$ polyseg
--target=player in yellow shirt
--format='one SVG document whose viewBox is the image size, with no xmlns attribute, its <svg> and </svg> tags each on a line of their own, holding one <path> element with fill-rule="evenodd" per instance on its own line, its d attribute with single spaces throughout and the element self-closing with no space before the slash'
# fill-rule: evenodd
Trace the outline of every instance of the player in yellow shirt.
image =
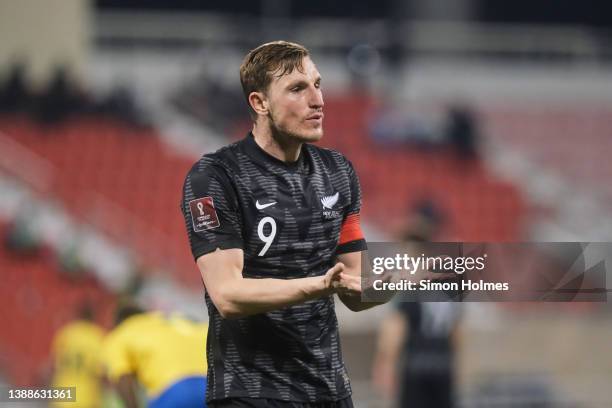
<svg viewBox="0 0 612 408">
<path fill-rule="evenodd" d="M 118 316 L 118 326 L 105 338 L 104 357 L 108 377 L 115 385 L 127 408 L 137 408 L 138 403 L 134 385 L 138 381 L 144 388 L 147 394 L 149 408 L 192 407 L 205 408 L 206 374 L 207 365 L 205 353 L 207 324 L 193 322 L 177 315 L 168 316 L 158 312 L 145 312 L 133 306 L 122 308 Z"/>
<path fill-rule="evenodd" d="M 52 343 L 51 351 L 53 360 L 54 372 L 52 382 L 52 387 L 75 387 L 76 402 L 53 403 L 53 407 L 92 408 L 100 408 L 102 371 L 100 354 L 101 354 L 104 335 L 103 329 L 93 322 L 93 310 L 88 306 L 83 306 L 80 312 L 80 318 L 61 328 L 56 334 Z"/>
</svg>

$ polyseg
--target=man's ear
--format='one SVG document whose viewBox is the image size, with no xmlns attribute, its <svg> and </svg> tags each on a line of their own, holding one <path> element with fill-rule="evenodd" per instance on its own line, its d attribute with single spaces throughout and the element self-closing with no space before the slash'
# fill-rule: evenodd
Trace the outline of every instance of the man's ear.
<svg viewBox="0 0 612 408">
<path fill-rule="evenodd" d="M 268 114 L 268 100 L 266 96 L 263 92 L 251 92 L 249 95 L 248 100 L 251 107 L 258 115 L 264 115 L 264 116 Z"/>
</svg>

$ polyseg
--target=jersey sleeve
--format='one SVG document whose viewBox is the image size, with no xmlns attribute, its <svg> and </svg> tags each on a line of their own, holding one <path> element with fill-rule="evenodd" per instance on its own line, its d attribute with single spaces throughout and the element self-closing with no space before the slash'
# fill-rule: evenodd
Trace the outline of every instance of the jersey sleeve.
<svg viewBox="0 0 612 408">
<path fill-rule="evenodd" d="M 104 341 L 103 346 L 103 358 L 105 371 L 107 376 L 111 381 L 116 382 L 121 376 L 129 374 L 135 374 L 136 370 L 130 357 L 129 347 L 126 336 L 125 337 L 121 331 L 116 331 L 109 334 Z"/>
<path fill-rule="evenodd" d="M 193 257 L 196 260 L 201 256 L 219 249 L 243 248 L 242 231 L 237 197 L 229 179 L 223 170 L 211 165 L 196 165 L 188 174 L 185 181 L 181 207 L 185 220 L 187 232 Z"/>
<path fill-rule="evenodd" d="M 360 220 L 361 198 L 361 191 L 358 177 L 350 161 L 346 160 L 348 168 L 348 172 L 350 191 L 350 205 L 346 208 L 340 233 L 339 244 L 335 255 L 346 253 L 363 251 L 367 249 L 367 245 L 361 227 Z"/>
</svg>

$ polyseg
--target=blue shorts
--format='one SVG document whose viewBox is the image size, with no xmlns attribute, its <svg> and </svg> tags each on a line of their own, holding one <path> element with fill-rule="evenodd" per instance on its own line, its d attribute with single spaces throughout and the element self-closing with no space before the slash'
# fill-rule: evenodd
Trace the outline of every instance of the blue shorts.
<svg viewBox="0 0 612 408">
<path fill-rule="evenodd" d="M 148 408 L 201 408 L 206 407 L 205 397 L 206 391 L 207 381 L 206 377 L 201 377 L 197 376 L 183 379 L 175 383 L 165 390 L 157 397 L 149 401 Z"/>
</svg>

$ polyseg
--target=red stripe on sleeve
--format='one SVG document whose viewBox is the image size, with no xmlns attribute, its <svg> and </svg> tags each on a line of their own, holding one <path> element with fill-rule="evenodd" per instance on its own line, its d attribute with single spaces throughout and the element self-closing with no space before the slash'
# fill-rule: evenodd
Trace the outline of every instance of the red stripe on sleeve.
<svg viewBox="0 0 612 408">
<path fill-rule="evenodd" d="M 360 213 L 348 215 L 341 228 L 340 234 L 339 245 L 356 240 L 365 239 L 360 225 Z"/>
</svg>

